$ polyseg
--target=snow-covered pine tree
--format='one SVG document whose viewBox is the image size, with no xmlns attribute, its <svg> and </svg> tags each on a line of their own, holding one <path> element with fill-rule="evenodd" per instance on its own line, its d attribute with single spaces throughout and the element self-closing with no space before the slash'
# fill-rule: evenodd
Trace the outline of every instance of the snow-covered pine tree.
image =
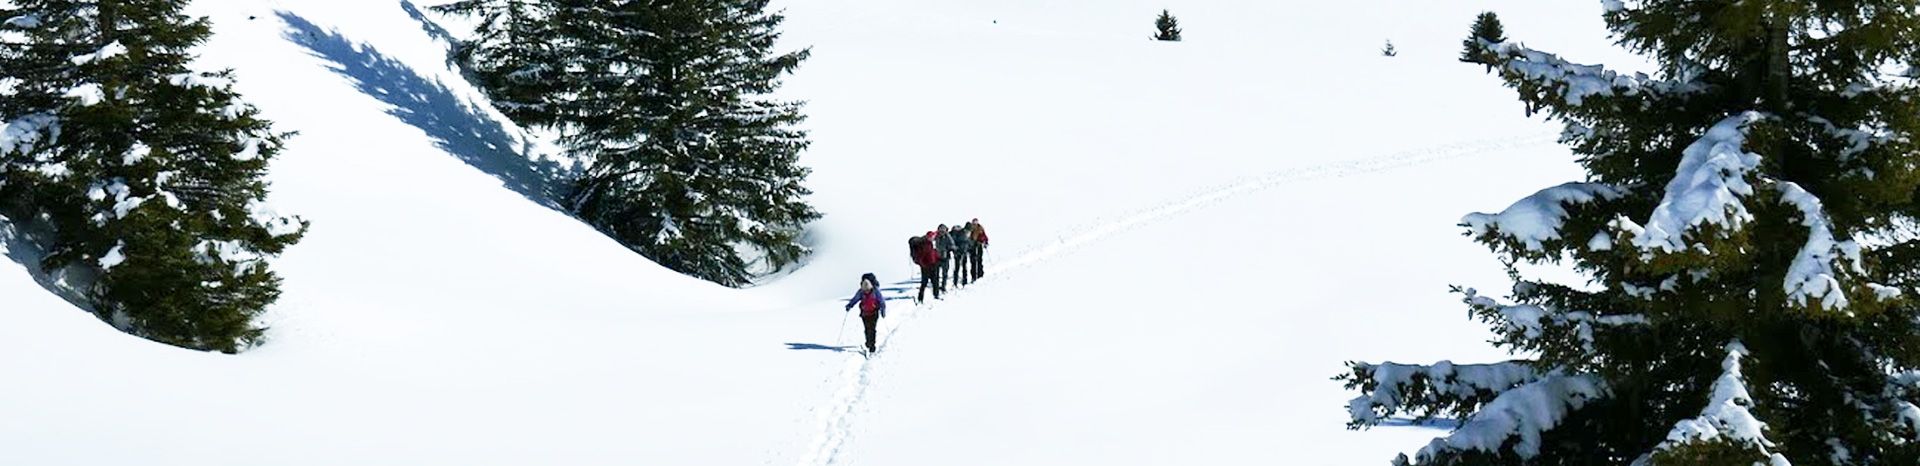
<svg viewBox="0 0 1920 466">
<path fill-rule="evenodd" d="M 1525 359 L 1487 365 L 1354 363 L 1340 379 L 1363 394 L 1351 402 L 1352 428 L 1368 427 L 1394 415 L 1458 417 L 1459 427 L 1420 450 L 1410 462 L 1424 465 L 1615 464 L 1658 465 L 1920 465 L 1920 314 L 1912 295 L 1920 281 L 1920 204 L 1915 139 L 1920 127 L 1912 62 L 1920 51 L 1920 14 L 1911 2 L 1618 0 L 1606 2 L 1605 22 L 1621 44 L 1658 62 L 1659 75 L 1625 74 L 1575 63 L 1507 41 L 1472 40 L 1466 52 L 1476 62 L 1490 65 L 1527 106 L 1566 124 L 1563 136 L 1588 172 L 1587 179 L 1547 188 L 1496 214 L 1471 214 L 1462 220 L 1470 235 L 1503 257 L 1517 285 L 1506 302 L 1461 289 L 1471 313 L 1492 326 L 1500 345 Z M 1557 262 L 1574 266 L 1592 281 L 1586 287 L 1525 278 L 1511 264 Z"/>
<path fill-rule="evenodd" d="M 558 27 L 580 50 L 573 74 L 577 74 L 562 144 L 590 164 L 575 186 L 570 205 L 576 215 L 631 248 L 673 270 L 729 286 L 746 286 L 753 277 L 790 265 L 809 251 L 798 241 L 803 225 L 821 215 L 800 199 L 811 192 L 801 185 L 809 170 L 798 165 L 798 155 L 808 144 L 805 133 L 793 127 L 803 120 L 799 104 L 771 99 L 780 79 L 809 55 L 805 50 L 782 53 L 774 51 L 782 16 L 767 11 L 768 0 L 603 1 L 559 0 Z"/>
<path fill-rule="evenodd" d="M 1391 40 L 1387 40 L 1381 51 L 1382 56 L 1391 57 L 1397 56 L 1397 50 Z"/>
<path fill-rule="evenodd" d="M 95 278 L 83 291 L 97 315 L 122 329 L 159 342 L 196 349 L 236 352 L 259 342 L 264 329 L 253 318 L 279 297 L 279 280 L 264 260 L 299 240 L 307 224 L 274 214 L 261 204 L 268 191 L 263 175 L 286 135 L 278 133 L 232 90 L 229 71 L 194 71 L 190 50 L 211 35 L 207 19 L 182 15 L 186 0 L 12 0 L 13 6 L 0 11 L 0 155 L 7 164 L 0 187 L 0 213 L 20 221 L 37 223 L 53 232 L 42 267 L 51 270 L 82 269 Z"/>
<path fill-rule="evenodd" d="M 1155 22 L 1156 32 L 1152 39 L 1162 41 L 1182 41 L 1182 31 L 1179 26 L 1176 18 L 1167 10 L 1163 9 L 1163 11 L 1157 18 Z"/>
<path fill-rule="evenodd" d="M 546 0 L 463 0 L 433 7 L 434 11 L 477 19 L 473 37 L 457 45 L 453 53 L 454 59 L 489 96 L 496 108 L 517 123 L 532 126 L 552 126 L 561 123 L 560 109 L 567 83 L 562 75 L 567 60 L 562 55 L 568 41 L 557 32 L 553 23 L 553 2 Z"/>
<path fill-rule="evenodd" d="M 1484 61 L 1479 55 L 1479 43 L 1501 43 L 1506 41 L 1504 34 L 1503 27 L 1495 13 L 1489 11 L 1480 13 L 1473 25 L 1469 37 L 1463 40 L 1463 50 L 1459 61 L 1471 63 L 1480 63 Z M 1490 71 L 1493 65 L 1489 63 L 1485 65 Z"/>
</svg>

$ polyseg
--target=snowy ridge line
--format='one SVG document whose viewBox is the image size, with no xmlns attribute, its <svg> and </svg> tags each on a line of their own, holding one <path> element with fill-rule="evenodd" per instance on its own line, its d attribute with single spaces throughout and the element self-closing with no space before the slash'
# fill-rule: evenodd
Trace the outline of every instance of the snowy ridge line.
<svg viewBox="0 0 1920 466">
<path fill-rule="evenodd" d="M 1086 227 L 1073 228 L 1052 243 L 1030 248 L 1005 261 L 996 261 L 985 268 L 994 281 L 1004 274 L 1072 251 L 1094 241 L 1179 214 L 1205 207 L 1224 200 L 1288 183 L 1383 172 L 1435 162 L 1512 149 L 1551 145 L 1558 141 L 1558 134 L 1531 134 L 1442 145 L 1383 156 L 1280 170 L 1229 183 L 1109 221 L 1097 221 Z M 821 429 L 810 451 L 798 464 L 805 466 L 828 466 L 837 464 L 844 447 L 856 432 L 851 419 L 865 400 L 877 369 L 890 353 L 877 353 L 868 358 L 849 359 L 842 371 L 841 380 L 845 381 L 819 415 Z M 896 314 L 895 323 L 877 345 L 884 349 L 924 311 L 934 309 L 934 304 L 921 304 Z"/>
</svg>

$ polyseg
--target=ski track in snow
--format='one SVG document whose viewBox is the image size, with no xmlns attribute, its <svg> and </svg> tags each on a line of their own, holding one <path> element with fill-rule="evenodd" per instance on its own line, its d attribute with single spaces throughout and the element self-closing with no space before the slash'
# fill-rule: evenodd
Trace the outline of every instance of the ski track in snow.
<svg viewBox="0 0 1920 466">
<path fill-rule="evenodd" d="M 986 264 L 987 275 L 970 286 L 977 286 L 983 281 L 1003 279 L 1006 274 L 1076 250 L 1091 242 L 1239 196 L 1290 183 L 1377 173 L 1442 161 L 1514 149 L 1554 145 L 1558 135 L 1526 135 L 1436 146 L 1384 156 L 1280 170 L 1231 182 L 1110 220 L 1098 219 L 1086 226 L 1069 229 L 1055 240 L 1017 253 L 1009 259 Z M 848 359 L 839 378 L 843 381 L 830 402 L 819 410 L 820 428 L 810 452 L 798 463 L 803 466 L 826 466 L 839 464 L 844 448 L 855 433 L 853 417 L 863 404 L 876 373 L 889 358 L 888 345 L 921 314 L 938 306 L 937 302 L 902 308 L 887 320 L 896 322 L 876 345 L 883 350 L 868 357 Z M 959 288 L 947 293 L 951 301 Z"/>
</svg>

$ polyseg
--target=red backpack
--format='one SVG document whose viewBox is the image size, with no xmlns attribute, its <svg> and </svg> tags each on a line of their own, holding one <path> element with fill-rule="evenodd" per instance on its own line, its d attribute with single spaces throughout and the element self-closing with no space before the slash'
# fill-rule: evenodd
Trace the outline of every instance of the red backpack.
<svg viewBox="0 0 1920 466">
<path fill-rule="evenodd" d="M 909 238 L 910 258 L 916 265 L 924 265 L 937 262 L 937 260 L 930 262 L 926 261 L 929 253 L 938 254 L 932 251 L 931 245 L 925 237 L 921 236 L 913 236 Z"/>
</svg>

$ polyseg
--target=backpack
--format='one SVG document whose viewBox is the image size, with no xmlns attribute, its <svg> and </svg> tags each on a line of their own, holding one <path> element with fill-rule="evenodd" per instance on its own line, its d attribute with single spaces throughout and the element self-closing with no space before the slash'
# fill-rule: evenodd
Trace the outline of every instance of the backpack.
<svg viewBox="0 0 1920 466">
<path fill-rule="evenodd" d="M 859 306 L 863 314 L 876 312 L 879 308 L 882 298 L 878 289 L 873 289 L 863 294 L 860 299 Z"/>
<path fill-rule="evenodd" d="M 927 255 L 924 251 L 929 245 L 928 241 L 925 237 L 916 235 L 911 237 L 908 242 L 910 250 L 910 259 L 917 265 L 924 265 L 924 259 Z"/>
</svg>

